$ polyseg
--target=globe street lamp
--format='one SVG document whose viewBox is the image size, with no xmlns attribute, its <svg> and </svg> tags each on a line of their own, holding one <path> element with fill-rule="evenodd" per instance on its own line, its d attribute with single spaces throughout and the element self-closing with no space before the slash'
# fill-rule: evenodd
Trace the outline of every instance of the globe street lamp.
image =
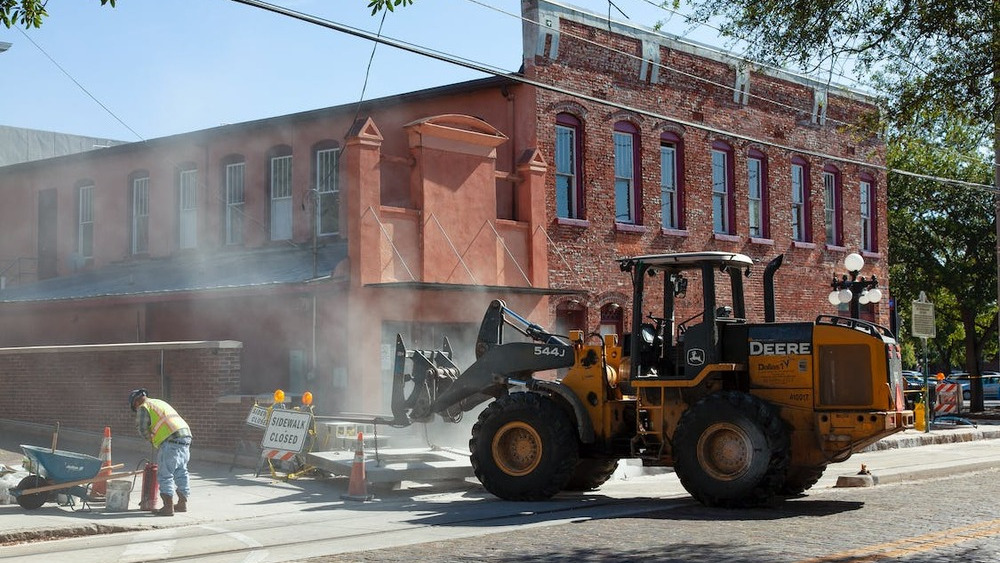
<svg viewBox="0 0 1000 563">
<path fill-rule="evenodd" d="M 839 281 L 835 274 L 831 284 L 832 290 L 828 297 L 829 302 L 834 306 L 850 303 L 850 317 L 859 318 L 859 305 L 879 302 L 882 297 L 882 293 L 878 286 L 878 280 L 874 274 L 868 279 L 858 276 L 859 271 L 864 267 L 864 259 L 858 253 L 851 253 L 844 258 L 844 266 L 851 275 L 843 275 Z"/>
</svg>

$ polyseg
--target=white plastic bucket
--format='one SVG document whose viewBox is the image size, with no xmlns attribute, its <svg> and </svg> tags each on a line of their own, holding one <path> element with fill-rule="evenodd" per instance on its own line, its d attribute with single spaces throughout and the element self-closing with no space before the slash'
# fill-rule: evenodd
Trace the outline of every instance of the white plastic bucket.
<svg viewBox="0 0 1000 563">
<path fill-rule="evenodd" d="M 105 505 L 105 510 L 119 512 L 128 510 L 128 506 L 131 489 L 131 482 L 127 480 L 109 480 L 107 483 L 107 491 Z"/>
</svg>

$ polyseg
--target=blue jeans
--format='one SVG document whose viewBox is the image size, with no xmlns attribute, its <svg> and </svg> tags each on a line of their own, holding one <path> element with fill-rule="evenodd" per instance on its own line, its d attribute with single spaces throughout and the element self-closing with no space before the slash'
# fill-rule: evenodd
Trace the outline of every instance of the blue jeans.
<svg viewBox="0 0 1000 563">
<path fill-rule="evenodd" d="M 190 458 L 190 438 L 183 438 L 179 440 L 187 443 L 181 443 L 165 441 L 160 445 L 157 457 L 158 470 L 157 479 L 161 494 L 171 496 L 176 492 L 186 498 L 190 496 L 189 477 L 187 465 Z"/>
</svg>

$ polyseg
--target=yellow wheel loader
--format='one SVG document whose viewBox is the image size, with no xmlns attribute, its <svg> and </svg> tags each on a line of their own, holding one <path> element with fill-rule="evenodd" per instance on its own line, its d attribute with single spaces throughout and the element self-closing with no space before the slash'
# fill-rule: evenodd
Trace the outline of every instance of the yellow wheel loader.
<svg viewBox="0 0 1000 563">
<path fill-rule="evenodd" d="M 380 420 L 400 427 L 439 416 L 455 422 L 472 407 L 492 400 L 476 421 L 469 444 L 474 472 L 488 492 L 507 500 L 544 500 L 563 490 L 596 489 L 612 475 L 620 459 L 639 458 L 644 465 L 672 467 L 692 497 L 709 506 L 742 507 L 766 504 L 777 498 L 798 495 L 816 483 L 829 463 L 846 460 L 853 452 L 913 425 L 913 413 L 905 408 L 899 347 L 889 329 L 861 320 L 827 315 L 803 322 L 774 322 L 774 276 L 783 259 L 781 255 L 765 267 L 762 300 L 765 323 L 748 323 L 742 282 L 754 265 L 747 255 L 725 252 L 694 252 L 638 256 L 619 260 L 621 269 L 632 281 L 631 323 L 622 339 L 574 330 L 564 336 L 553 334 L 512 311 L 501 300 L 491 302 L 479 330 L 475 362 L 462 372 L 454 363 L 447 338 L 440 350 L 408 350 L 397 336 L 391 419 Z M 675 317 L 677 305 L 689 301 L 686 311 L 699 313 L 679 321 Z"/>
</svg>

